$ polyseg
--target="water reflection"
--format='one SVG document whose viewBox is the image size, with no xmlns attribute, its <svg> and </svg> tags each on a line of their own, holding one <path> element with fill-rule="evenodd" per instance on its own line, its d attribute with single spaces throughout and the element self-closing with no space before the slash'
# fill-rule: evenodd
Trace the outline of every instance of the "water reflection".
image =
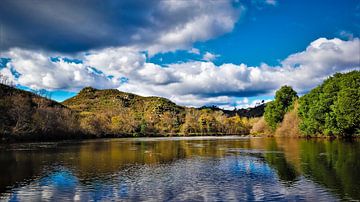
<svg viewBox="0 0 360 202">
<path fill-rule="evenodd" d="M 350 143 L 338 141 L 261 138 L 180 138 L 172 139 L 168 138 L 99 140 L 93 141 L 40 144 L 19 144 L 2 147 L 0 155 L 0 183 L 1 199 L 6 201 L 73 200 L 79 201 L 98 200 L 172 200 L 177 201 L 190 200 L 281 200 L 322 200 L 331 201 L 341 199 L 360 199 L 359 181 L 360 177 L 358 173 L 360 166 L 358 161 L 360 145 L 358 141 Z"/>
</svg>

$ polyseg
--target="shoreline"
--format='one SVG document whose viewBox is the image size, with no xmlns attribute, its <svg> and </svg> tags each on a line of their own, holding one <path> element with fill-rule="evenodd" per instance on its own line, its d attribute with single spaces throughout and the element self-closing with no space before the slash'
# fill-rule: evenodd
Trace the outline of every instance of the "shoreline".
<svg viewBox="0 0 360 202">
<path fill-rule="evenodd" d="M 266 134 L 258 135 L 251 134 L 247 135 L 235 134 L 207 134 L 199 135 L 195 134 L 189 135 L 183 135 L 179 134 L 177 135 L 172 134 L 167 136 L 162 135 L 142 136 L 126 136 L 116 135 L 97 137 L 87 137 L 56 139 L 27 139 L 13 140 L 15 139 L 0 140 L 0 146 L 8 144 L 29 143 L 65 143 L 89 141 L 103 140 L 126 139 L 131 140 L 138 139 L 144 141 L 157 139 L 156 140 L 168 139 L 172 138 L 171 139 L 175 141 L 180 140 L 185 140 L 190 139 L 194 140 L 209 139 L 227 139 L 250 138 L 271 138 L 304 139 L 308 140 L 312 139 L 317 140 L 315 139 L 322 140 L 330 140 L 330 141 L 338 139 L 341 140 L 351 140 L 360 139 L 360 136 L 339 137 L 333 136 L 279 136 Z"/>
<path fill-rule="evenodd" d="M 81 134 L 83 135 L 77 138 L 48 138 L 40 139 L 42 138 L 24 139 L 4 139 L 0 140 L 0 144 L 25 143 L 47 142 L 54 142 L 75 141 L 84 141 L 88 140 L 109 139 L 124 139 L 129 138 L 127 139 L 144 138 L 194 138 L 198 138 L 196 137 L 202 138 L 206 137 L 209 138 L 213 137 L 214 139 L 216 138 L 227 137 L 251 137 L 251 135 L 231 134 L 197 134 L 185 135 L 181 134 L 161 135 L 162 134 L 156 135 L 152 134 L 147 136 L 143 136 L 123 135 L 105 135 L 97 137 L 93 136 L 88 136 Z"/>
</svg>

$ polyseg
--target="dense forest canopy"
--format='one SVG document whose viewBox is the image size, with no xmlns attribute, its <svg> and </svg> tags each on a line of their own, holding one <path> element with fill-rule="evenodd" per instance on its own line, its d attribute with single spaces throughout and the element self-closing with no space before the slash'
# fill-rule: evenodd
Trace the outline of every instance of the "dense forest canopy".
<svg viewBox="0 0 360 202">
<path fill-rule="evenodd" d="M 301 119 L 300 129 L 307 135 L 314 135 L 319 134 L 341 136 L 351 136 L 360 134 L 360 71 L 354 71 L 344 74 L 338 73 L 326 80 L 319 86 L 300 98 L 299 103 L 299 115 Z"/>
<path fill-rule="evenodd" d="M 297 113 L 300 119 L 300 122 L 298 126 L 303 135 L 310 136 L 335 136 L 346 137 L 355 136 L 360 134 L 360 71 L 353 71 L 346 73 L 338 73 L 327 79 L 320 85 L 298 99 L 297 95 L 295 91 L 290 86 L 282 86 L 276 93 L 275 100 L 267 104 L 264 115 L 266 123 L 274 131 L 283 120 L 285 114 L 293 109 L 294 101 L 299 99 Z"/>
</svg>

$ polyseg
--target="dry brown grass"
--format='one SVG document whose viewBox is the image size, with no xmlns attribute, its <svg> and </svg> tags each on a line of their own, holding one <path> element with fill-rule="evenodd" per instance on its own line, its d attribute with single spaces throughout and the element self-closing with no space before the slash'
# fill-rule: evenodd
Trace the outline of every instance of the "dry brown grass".
<svg viewBox="0 0 360 202">
<path fill-rule="evenodd" d="M 254 118 L 252 122 L 252 129 L 250 131 L 251 134 L 254 135 L 260 135 L 264 134 L 269 135 L 272 133 L 271 130 L 267 124 L 263 116 L 259 118 Z"/>
</svg>

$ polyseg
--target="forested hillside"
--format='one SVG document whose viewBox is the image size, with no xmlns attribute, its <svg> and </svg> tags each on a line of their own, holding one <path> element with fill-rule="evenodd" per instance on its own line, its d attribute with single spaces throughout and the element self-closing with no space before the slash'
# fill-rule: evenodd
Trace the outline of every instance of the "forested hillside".
<svg viewBox="0 0 360 202">
<path fill-rule="evenodd" d="M 220 110 L 215 110 L 207 108 L 198 109 L 179 106 L 167 99 L 158 97 L 144 97 L 115 90 L 99 90 L 89 87 L 80 91 L 78 95 L 63 102 L 64 105 L 79 113 L 80 117 L 80 125 L 82 129 L 91 134 L 98 136 L 110 135 L 117 136 L 140 136 L 195 135 L 204 135 L 247 134 L 249 133 L 250 126 L 247 118 L 241 118 L 236 114 L 232 116 L 226 114 Z"/>
<path fill-rule="evenodd" d="M 78 124 L 77 114 L 61 104 L 51 100 L 42 97 L 33 93 L 17 89 L 6 85 L 0 84 L 0 139 L 27 140 L 57 139 L 70 138 L 80 138 L 81 134 Z"/>
</svg>

